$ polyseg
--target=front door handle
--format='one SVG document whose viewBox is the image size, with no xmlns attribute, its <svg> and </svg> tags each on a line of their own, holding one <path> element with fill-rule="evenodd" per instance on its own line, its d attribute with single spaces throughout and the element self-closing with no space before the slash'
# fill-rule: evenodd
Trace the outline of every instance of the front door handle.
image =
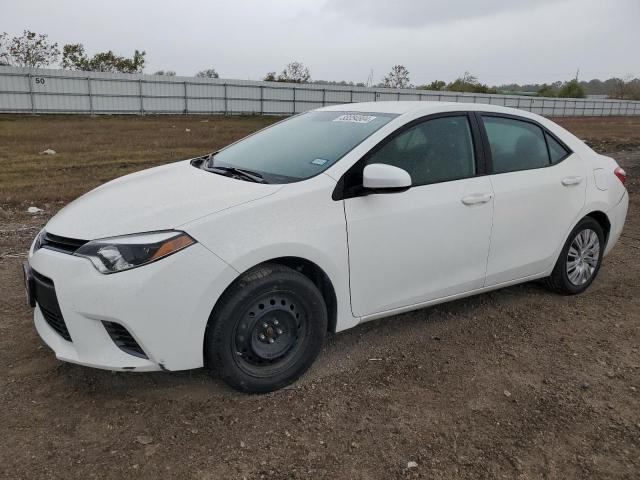
<svg viewBox="0 0 640 480">
<path fill-rule="evenodd" d="M 470 206 L 471 205 L 486 203 L 490 201 L 492 197 L 492 193 L 478 193 L 476 194 L 471 194 L 462 198 L 461 200 L 463 204 Z"/>
<path fill-rule="evenodd" d="M 561 182 L 564 186 L 568 186 L 577 185 L 581 183 L 582 181 L 582 177 L 580 176 L 569 176 L 562 179 Z"/>
</svg>

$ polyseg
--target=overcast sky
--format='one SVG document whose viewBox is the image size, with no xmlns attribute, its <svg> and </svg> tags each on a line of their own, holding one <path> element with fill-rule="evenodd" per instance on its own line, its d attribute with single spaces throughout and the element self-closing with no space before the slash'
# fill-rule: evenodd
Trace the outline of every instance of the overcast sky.
<svg viewBox="0 0 640 480">
<path fill-rule="evenodd" d="M 60 44 L 82 42 L 88 53 L 111 49 L 120 54 L 131 55 L 135 48 L 147 51 L 145 73 L 163 69 L 175 70 L 179 75 L 191 75 L 201 69 L 214 67 L 224 79 L 260 79 L 269 71 L 281 71 L 289 61 L 298 60 L 309 66 L 313 79 L 365 81 L 373 68 L 374 82 L 379 82 L 394 64 L 403 64 L 409 69 L 412 84 L 422 84 L 436 79 L 453 80 L 467 70 L 489 84 L 540 82 L 571 79 L 579 67 L 581 79 L 640 76 L 640 58 L 637 50 L 640 44 L 640 0 L 327 0 L 230 0 L 226 1 L 202 0 L 110 0 L 98 2 L 86 0 L 0 0 L 0 30 L 15 35 L 26 29 L 48 34 L 51 40 Z"/>
</svg>

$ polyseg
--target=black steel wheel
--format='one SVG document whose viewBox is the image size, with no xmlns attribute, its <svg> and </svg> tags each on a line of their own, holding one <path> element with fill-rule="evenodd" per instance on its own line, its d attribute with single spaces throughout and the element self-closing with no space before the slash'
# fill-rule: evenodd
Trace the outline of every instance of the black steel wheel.
<svg viewBox="0 0 640 480">
<path fill-rule="evenodd" d="M 265 264 L 246 273 L 222 296 L 211 316 L 205 338 L 205 357 L 208 367 L 220 374 L 225 381 L 235 388 L 245 392 L 260 393 L 275 390 L 293 382 L 312 364 L 322 347 L 327 327 L 327 312 L 323 297 L 311 280 L 295 270 L 277 264 Z"/>
</svg>

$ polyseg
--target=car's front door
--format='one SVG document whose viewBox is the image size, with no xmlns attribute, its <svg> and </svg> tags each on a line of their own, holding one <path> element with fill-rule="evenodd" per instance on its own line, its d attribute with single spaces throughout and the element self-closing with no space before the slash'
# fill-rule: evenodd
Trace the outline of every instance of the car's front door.
<svg viewBox="0 0 640 480">
<path fill-rule="evenodd" d="M 524 119 L 488 114 L 482 116 L 482 123 L 486 130 L 492 167 L 491 180 L 495 195 L 492 238 L 487 268 L 487 287 L 542 274 L 554 265 L 560 247 L 564 244 L 568 231 L 577 219 L 585 203 L 586 185 L 586 170 L 584 162 L 556 139 L 538 125 Z"/>
<path fill-rule="evenodd" d="M 352 309 L 355 316 L 366 316 L 461 293 L 483 287 L 491 230 L 493 194 L 489 178 L 481 175 L 483 166 L 478 160 L 479 140 L 472 123 L 473 119 L 463 112 L 416 121 L 394 134 L 375 148 L 346 175 L 345 213 L 347 222 Z M 391 193 L 367 193 L 354 187 L 361 179 L 364 166 L 377 163 L 389 164 L 406 170 L 412 176 L 412 187 L 406 191 Z"/>
</svg>

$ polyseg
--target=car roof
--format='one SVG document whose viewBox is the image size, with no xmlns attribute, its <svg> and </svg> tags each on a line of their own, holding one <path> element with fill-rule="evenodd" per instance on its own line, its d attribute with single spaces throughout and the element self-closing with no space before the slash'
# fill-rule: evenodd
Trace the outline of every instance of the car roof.
<svg viewBox="0 0 640 480">
<path fill-rule="evenodd" d="M 535 113 L 523 110 L 496 105 L 480 103 L 447 102 L 433 101 L 380 101 L 376 102 L 353 103 L 333 105 L 317 109 L 317 111 L 334 111 L 391 114 L 400 115 L 396 120 L 402 121 L 403 116 L 409 117 L 408 121 L 414 118 L 440 113 L 474 111 L 500 113 L 532 120 L 547 128 L 567 144 L 572 150 L 591 154 L 591 149 L 573 134 L 549 119 Z"/>
<path fill-rule="evenodd" d="M 337 111 L 398 114 L 401 115 L 410 113 L 427 115 L 436 113 L 452 111 L 478 111 L 510 114 L 538 120 L 541 116 L 526 111 L 502 106 L 478 103 L 447 102 L 431 101 L 381 101 L 377 102 L 351 103 L 347 104 L 333 105 L 317 109 L 319 111 Z"/>
</svg>

